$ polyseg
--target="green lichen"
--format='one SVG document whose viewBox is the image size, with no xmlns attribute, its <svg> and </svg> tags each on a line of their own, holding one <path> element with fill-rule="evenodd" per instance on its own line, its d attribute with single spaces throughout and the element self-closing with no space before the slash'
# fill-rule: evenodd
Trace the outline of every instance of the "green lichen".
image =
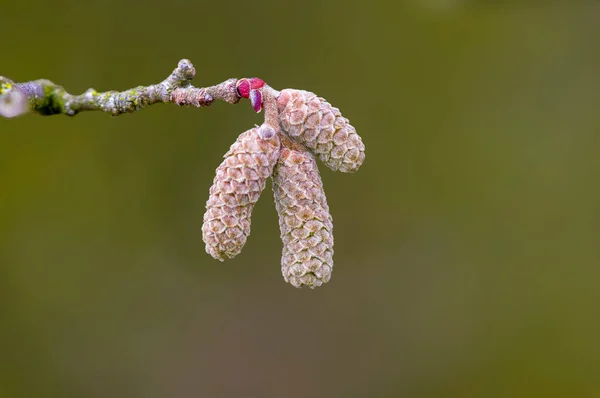
<svg viewBox="0 0 600 398">
<path fill-rule="evenodd" d="M 6 81 L 2 81 L 2 83 L 0 86 L 0 95 L 4 94 L 11 90 L 13 86 L 12 85 L 10 82 Z"/>
<path fill-rule="evenodd" d="M 65 100 L 66 92 L 62 87 L 55 85 L 48 81 L 43 81 L 41 82 L 43 89 L 43 94 L 42 98 L 34 98 L 33 101 L 34 109 L 40 114 L 45 116 L 59 114 L 66 114 L 67 110 L 65 106 Z"/>
</svg>

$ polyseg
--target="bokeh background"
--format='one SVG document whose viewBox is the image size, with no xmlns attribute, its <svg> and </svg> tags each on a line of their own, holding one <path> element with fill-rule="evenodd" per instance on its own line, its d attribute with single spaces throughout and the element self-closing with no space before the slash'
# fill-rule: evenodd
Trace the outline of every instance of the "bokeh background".
<svg viewBox="0 0 600 398">
<path fill-rule="evenodd" d="M 282 281 L 279 264 L 281 245 L 271 189 L 265 191 L 254 212 L 251 236 L 241 256 L 222 264 L 205 254 L 200 225 L 214 170 L 237 135 L 261 120 L 246 102 L 234 106 L 218 102 L 206 110 L 159 105 L 116 118 L 100 113 L 83 113 L 74 118 L 30 116 L 0 121 L 0 398 L 71 397 L 600 397 L 600 159 L 600 3 L 593 1 L 534 2 L 305 0 L 300 2 L 154 1 L 2 1 L 0 73 L 19 82 L 47 77 L 72 91 L 120 89 L 162 81 L 183 57 L 191 59 L 197 68 L 196 85 L 210 85 L 231 77 L 260 76 L 276 88 L 294 87 L 314 91 L 341 109 L 361 133 L 368 152 L 360 172 L 349 176 L 320 167 L 335 225 L 335 267 L 331 283 L 314 290 L 298 290 Z"/>
</svg>

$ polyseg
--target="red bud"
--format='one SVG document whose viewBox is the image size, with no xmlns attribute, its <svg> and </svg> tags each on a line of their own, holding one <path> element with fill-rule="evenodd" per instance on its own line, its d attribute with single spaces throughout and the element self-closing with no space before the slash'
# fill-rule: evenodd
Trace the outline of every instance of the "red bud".
<svg viewBox="0 0 600 398">
<path fill-rule="evenodd" d="M 254 77 L 249 79 L 251 89 L 257 89 L 262 88 L 265 84 L 265 83 L 262 79 Z"/>
<path fill-rule="evenodd" d="M 249 98 L 249 96 L 251 88 L 251 83 L 248 79 L 244 78 L 239 80 L 238 81 L 236 85 L 237 93 L 240 97 L 245 98 Z"/>
<path fill-rule="evenodd" d="M 251 104 L 253 108 L 257 113 L 261 111 L 262 109 L 262 95 L 260 91 L 254 89 L 250 91 L 250 98 Z"/>
</svg>

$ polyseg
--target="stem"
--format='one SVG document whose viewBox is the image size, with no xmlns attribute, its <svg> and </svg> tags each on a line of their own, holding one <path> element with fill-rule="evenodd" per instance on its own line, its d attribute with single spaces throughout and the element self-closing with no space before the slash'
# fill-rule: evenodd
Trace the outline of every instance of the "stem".
<svg viewBox="0 0 600 398">
<path fill-rule="evenodd" d="M 215 100 L 220 100 L 234 104 L 240 100 L 236 90 L 237 79 L 232 78 L 214 86 L 199 88 L 193 86 L 190 82 L 195 75 L 195 70 L 191 62 L 186 59 L 182 59 L 170 75 L 160 83 L 147 86 L 140 86 L 120 92 L 116 91 L 98 92 L 91 88 L 79 95 L 70 94 L 62 87 L 48 80 L 43 79 L 22 83 L 16 83 L 7 78 L 0 76 L 0 115 L 6 117 L 14 117 L 31 111 L 43 115 L 50 115 L 61 114 L 73 116 L 82 111 L 101 111 L 116 115 L 134 112 L 151 104 L 172 102 L 180 106 L 208 107 Z"/>
</svg>

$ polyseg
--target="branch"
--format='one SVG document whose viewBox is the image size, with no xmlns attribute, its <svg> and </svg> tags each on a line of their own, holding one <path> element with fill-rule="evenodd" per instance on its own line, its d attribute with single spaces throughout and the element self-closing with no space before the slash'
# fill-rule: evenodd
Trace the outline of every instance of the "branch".
<svg viewBox="0 0 600 398">
<path fill-rule="evenodd" d="M 293 89 L 275 90 L 259 78 L 232 78 L 214 86 L 198 88 L 190 83 L 196 72 L 190 60 L 183 59 L 169 76 L 158 84 L 138 87 L 121 92 L 111 91 L 100 93 L 91 88 L 81 95 L 70 95 L 64 88 L 46 80 L 16 83 L 0 75 L 0 117 L 14 117 L 31 111 L 43 115 L 65 114 L 71 117 L 82 111 L 101 111 L 116 115 L 133 112 L 152 104 L 172 102 L 181 106 L 208 107 L 215 99 L 235 104 L 242 98 L 248 99 L 253 110 L 258 113 L 264 109 L 264 123 L 242 133 L 224 156 L 226 158 L 217 169 L 207 204 L 202 231 L 207 253 L 221 261 L 239 254 L 250 233 L 250 214 L 269 176 L 273 177 L 273 187 L 283 243 L 282 272 L 285 280 L 296 287 L 307 286 L 313 288 L 329 281 L 333 265 L 333 225 L 315 158 L 319 157 L 323 163 L 332 169 L 348 173 L 356 172 L 365 159 L 365 147 L 356 130 L 340 112 L 323 98 L 309 91 Z"/>
<path fill-rule="evenodd" d="M 237 78 L 232 78 L 214 86 L 199 88 L 193 86 L 190 82 L 195 75 L 195 70 L 191 62 L 186 59 L 182 59 L 172 73 L 160 83 L 148 86 L 140 86 L 124 91 L 109 91 L 100 93 L 91 88 L 79 95 L 70 94 L 62 87 L 48 80 L 43 79 L 22 83 L 16 83 L 5 77 L 0 76 L 0 115 L 6 117 L 14 117 L 31 111 L 43 115 L 50 115 L 61 114 L 73 116 L 82 111 L 101 111 L 109 113 L 115 116 L 124 113 L 130 113 L 156 103 L 165 103 L 172 102 L 180 106 L 208 107 L 215 100 L 220 100 L 234 104 L 238 102 L 240 98 L 236 90 Z"/>
</svg>

